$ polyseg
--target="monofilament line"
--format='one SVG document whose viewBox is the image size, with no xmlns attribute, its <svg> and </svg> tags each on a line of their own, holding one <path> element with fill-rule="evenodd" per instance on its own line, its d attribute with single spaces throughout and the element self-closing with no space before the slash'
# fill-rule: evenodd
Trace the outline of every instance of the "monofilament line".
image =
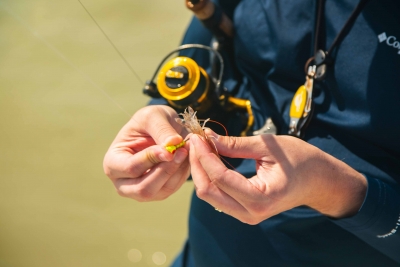
<svg viewBox="0 0 400 267">
<path fill-rule="evenodd" d="M 80 0 L 77 1 L 79 2 L 90 17 L 108 41 L 113 47 L 114 49 L 125 63 L 137 79 L 142 85 L 143 83 L 138 75 L 133 68 L 126 59 L 115 45 L 108 36 L 102 28 L 94 18 L 88 10 L 82 3 Z"/>
</svg>

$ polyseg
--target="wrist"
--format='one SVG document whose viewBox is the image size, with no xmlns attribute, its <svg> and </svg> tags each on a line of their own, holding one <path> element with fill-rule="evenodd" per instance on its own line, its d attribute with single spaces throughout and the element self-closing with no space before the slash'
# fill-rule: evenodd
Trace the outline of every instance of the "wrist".
<svg viewBox="0 0 400 267">
<path fill-rule="evenodd" d="M 364 176 L 343 162 L 321 151 L 322 153 L 317 161 L 317 166 L 315 173 L 313 176 L 314 181 L 313 182 L 316 186 L 314 191 L 315 195 L 310 202 L 309 206 L 327 216 L 338 219 L 352 216 L 356 214 L 360 208 L 365 198 L 367 187 L 367 181 Z"/>
</svg>

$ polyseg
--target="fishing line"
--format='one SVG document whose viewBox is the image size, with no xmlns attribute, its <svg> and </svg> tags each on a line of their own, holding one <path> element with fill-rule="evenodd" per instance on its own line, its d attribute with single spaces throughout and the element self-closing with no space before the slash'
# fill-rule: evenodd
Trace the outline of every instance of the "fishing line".
<svg viewBox="0 0 400 267">
<path fill-rule="evenodd" d="M 122 54 L 116 46 L 111 40 L 102 28 L 94 18 L 88 10 L 83 4 L 80 0 L 77 1 L 82 5 L 82 6 L 87 13 L 105 37 L 112 46 L 114 49 L 125 63 L 137 79 L 141 84 L 144 84 L 141 80 L 139 76 L 135 71 L 133 68 Z"/>
<path fill-rule="evenodd" d="M 6 12 L 15 20 L 18 22 L 34 36 L 38 39 L 51 50 L 59 57 L 65 62 L 68 64 L 80 74 L 85 80 L 91 84 L 100 91 L 112 102 L 121 110 L 128 115 L 129 119 L 132 115 L 128 112 L 120 105 L 103 89 L 92 80 L 87 74 L 83 72 L 73 63 L 62 53 L 55 47 L 44 39 L 40 34 L 33 29 L 19 16 L 15 13 L 7 6 L 2 3 L 0 3 L 0 7 Z"/>
</svg>

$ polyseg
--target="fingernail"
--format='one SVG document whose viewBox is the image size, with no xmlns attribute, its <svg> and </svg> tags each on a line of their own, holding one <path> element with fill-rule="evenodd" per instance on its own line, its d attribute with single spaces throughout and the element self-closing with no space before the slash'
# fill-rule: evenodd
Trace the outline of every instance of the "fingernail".
<svg viewBox="0 0 400 267">
<path fill-rule="evenodd" d="M 207 129 L 206 132 L 207 135 L 214 138 L 216 140 L 218 140 L 219 136 L 219 135 L 210 129 Z"/>
</svg>

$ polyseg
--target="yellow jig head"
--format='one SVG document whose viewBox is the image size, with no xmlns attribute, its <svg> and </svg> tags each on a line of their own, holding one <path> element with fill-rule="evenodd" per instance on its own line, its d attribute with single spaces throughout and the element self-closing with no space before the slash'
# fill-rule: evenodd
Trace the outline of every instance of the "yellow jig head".
<svg viewBox="0 0 400 267">
<path fill-rule="evenodd" d="M 182 142 L 176 145 L 172 145 L 168 146 L 165 147 L 167 151 L 171 153 L 172 154 L 173 154 L 177 151 L 176 150 L 184 146 L 186 142 L 183 140 Z"/>
</svg>

